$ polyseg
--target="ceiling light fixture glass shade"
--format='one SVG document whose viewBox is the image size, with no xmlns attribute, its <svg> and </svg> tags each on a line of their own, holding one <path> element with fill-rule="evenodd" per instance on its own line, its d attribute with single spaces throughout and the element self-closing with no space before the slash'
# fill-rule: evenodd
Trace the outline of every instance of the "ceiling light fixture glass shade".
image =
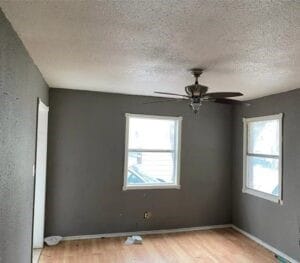
<svg viewBox="0 0 300 263">
<path fill-rule="evenodd" d="M 195 114 L 196 113 L 199 111 L 199 110 L 202 104 L 201 102 L 192 102 L 191 101 L 190 106 Z"/>
</svg>

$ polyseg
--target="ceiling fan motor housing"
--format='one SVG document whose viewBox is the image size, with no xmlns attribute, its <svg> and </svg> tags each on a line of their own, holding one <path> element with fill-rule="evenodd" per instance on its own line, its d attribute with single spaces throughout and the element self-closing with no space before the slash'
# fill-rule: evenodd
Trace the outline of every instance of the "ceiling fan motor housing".
<svg viewBox="0 0 300 263">
<path fill-rule="evenodd" d="M 198 84 L 195 84 L 187 86 L 185 88 L 186 93 L 191 97 L 200 97 L 206 93 L 208 89 L 208 87 Z"/>
</svg>

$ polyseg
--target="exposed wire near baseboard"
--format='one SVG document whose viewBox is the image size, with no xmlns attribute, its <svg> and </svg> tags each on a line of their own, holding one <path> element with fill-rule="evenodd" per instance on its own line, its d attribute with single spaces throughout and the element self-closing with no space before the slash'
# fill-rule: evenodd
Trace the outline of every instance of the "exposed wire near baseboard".
<svg viewBox="0 0 300 263">
<path fill-rule="evenodd" d="M 289 263 L 291 262 L 286 259 L 278 255 L 275 255 L 275 258 L 279 261 L 277 262 L 284 263 Z"/>
</svg>

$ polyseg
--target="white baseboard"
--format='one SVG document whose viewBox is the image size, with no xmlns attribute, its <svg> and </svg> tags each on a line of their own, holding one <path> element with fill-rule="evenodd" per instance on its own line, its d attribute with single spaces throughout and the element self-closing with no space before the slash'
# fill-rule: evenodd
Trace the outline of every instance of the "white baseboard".
<svg viewBox="0 0 300 263">
<path fill-rule="evenodd" d="M 292 263 L 299 263 L 298 261 L 290 257 L 284 253 L 275 248 L 270 245 L 266 243 L 260 239 L 241 229 L 234 225 L 232 225 L 232 228 L 236 230 L 246 236 L 250 239 L 254 241 L 267 249 L 271 251 L 275 254 L 278 255 L 283 258 L 287 260 Z"/>
<path fill-rule="evenodd" d="M 171 229 L 155 230 L 143 231 L 129 232 L 113 233 L 97 234 L 91 235 L 87 235 L 71 236 L 63 237 L 63 240 L 76 240 L 89 239 L 93 239 L 106 237 L 120 237 L 136 235 L 145 235 L 162 234 L 173 233 L 186 232 L 204 230 L 215 229 L 232 227 L 232 225 L 230 224 L 224 224 L 222 225 L 213 225 L 209 226 L 193 227 L 183 228 Z"/>
</svg>

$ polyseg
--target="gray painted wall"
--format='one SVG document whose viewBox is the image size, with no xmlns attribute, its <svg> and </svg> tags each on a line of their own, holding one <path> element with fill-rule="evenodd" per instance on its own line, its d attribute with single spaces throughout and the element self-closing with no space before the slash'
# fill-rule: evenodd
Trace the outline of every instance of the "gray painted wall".
<svg viewBox="0 0 300 263">
<path fill-rule="evenodd" d="M 50 89 L 49 137 L 47 187 L 46 222 L 46 234 L 63 236 L 172 228 L 231 223 L 231 181 L 232 109 L 229 105 L 214 104 L 204 105 L 198 115 L 194 115 L 186 103 L 176 102 L 143 105 L 142 102 L 158 99 L 148 97 L 55 89 Z M 125 124 L 125 113 L 135 113 L 179 116 L 183 116 L 181 164 L 181 190 L 138 190 L 122 191 L 123 178 Z M 148 221 L 144 221 L 143 213 L 150 210 L 154 216 Z"/>
<path fill-rule="evenodd" d="M 48 99 L 48 88 L 43 79 L 39 71 L 29 56 L 22 43 L 0 9 L 0 147 L 1 151 L 0 166 L 0 263 L 22 263 L 31 262 L 32 211 L 33 209 L 33 195 L 34 181 L 32 169 L 35 159 L 36 112 L 37 110 L 37 98 L 41 97 L 43 101 L 47 103 Z"/>
<path fill-rule="evenodd" d="M 234 112 L 234 124 L 233 128 L 234 134 L 233 167 L 233 223 L 244 230 L 250 233 L 292 257 L 300 261 L 300 249 L 299 245 L 300 235 L 300 134 L 300 88 L 293 91 L 270 96 L 251 101 L 251 106 L 243 108 L 236 108 Z M 243 135 L 242 118 L 268 115 L 278 113 L 284 113 L 283 126 L 283 206 L 254 196 L 246 194 L 242 194 L 242 159 Z"/>
</svg>

